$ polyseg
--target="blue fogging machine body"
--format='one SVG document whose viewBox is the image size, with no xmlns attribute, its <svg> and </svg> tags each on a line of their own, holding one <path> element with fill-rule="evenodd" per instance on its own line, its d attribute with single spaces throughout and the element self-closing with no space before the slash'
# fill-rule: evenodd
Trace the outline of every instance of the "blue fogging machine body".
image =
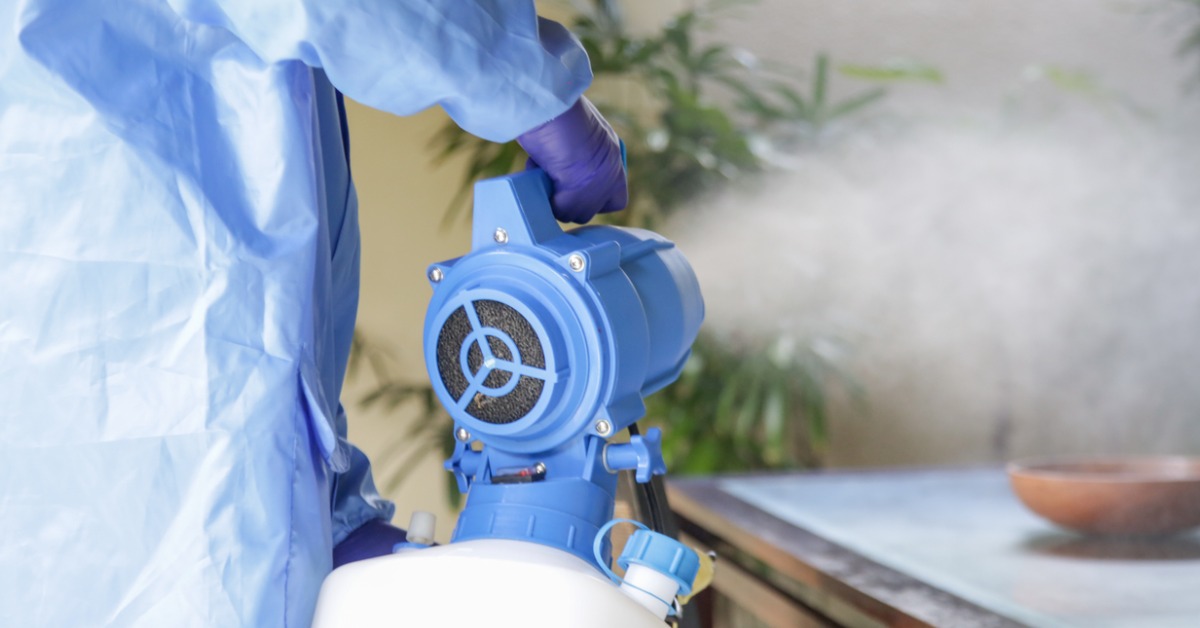
<svg viewBox="0 0 1200 628">
<path fill-rule="evenodd" d="M 548 201 L 549 182 L 540 170 L 478 183 L 471 254 L 429 267 L 434 292 L 425 323 L 425 358 L 435 391 L 455 422 L 457 449 L 447 465 L 469 497 L 454 534 L 454 541 L 485 537 L 529 540 L 560 548 L 594 562 L 592 543 L 599 528 L 611 518 L 618 470 L 634 469 L 640 482 L 664 471 L 657 430 L 623 444 L 608 444 L 609 439 L 645 414 L 643 398 L 677 379 L 703 318 L 703 300 L 692 268 L 671 242 L 650 231 L 604 226 L 585 226 L 565 233 L 554 219 Z"/>
<path fill-rule="evenodd" d="M 644 529 L 635 533 L 616 562 L 627 571 L 624 581 L 613 576 L 607 531 L 612 525 L 618 472 L 629 471 L 643 484 L 664 471 L 659 430 L 613 439 L 645 414 L 644 398 L 675 380 L 683 368 L 705 313 L 696 274 L 673 243 L 648 230 L 589 225 L 563 232 L 549 206 L 550 181 L 539 169 L 476 183 L 471 252 L 461 257 L 431 265 L 426 272 L 434 291 L 425 321 L 424 356 L 435 393 L 453 419 L 456 448 L 445 465 L 467 497 L 449 545 L 406 552 L 341 567 L 325 581 L 316 625 L 349 625 L 346 615 L 328 612 L 333 589 L 356 595 L 343 572 L 408 582 L 417 557 L 446 556 L 424 568 L 425 577 L 410 580 L 435 589 L 436 574 L 454 558 L 477 560 L 462 566 L 478 575 L 510 560 L 511 572 L 544 581 L 534 591 L 501 594 L 486 616 L 496 621 L 499 606 L 512 605 L 525 619 L 548 600 L 512 598 L 529 595 L 551 598 L 604 600 L 601 613 L 589 608 L 561 625 L 634 625 L 646 609 L 673 602 L 690 591 L 700 561 L 695 552 L 667 536 Z M 656 609 L 653 626 L 671 609 Z M 487 584 L 493 594 L 508 578 Z M 631 566 L 646 575 L 633 583 Z"/>
</svg>

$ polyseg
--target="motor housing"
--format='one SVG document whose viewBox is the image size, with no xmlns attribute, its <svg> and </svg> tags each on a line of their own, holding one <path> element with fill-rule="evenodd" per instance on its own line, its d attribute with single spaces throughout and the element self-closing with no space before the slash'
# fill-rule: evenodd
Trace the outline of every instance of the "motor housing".
<svg viewBox="0 0 1200 628">
<path fill-rule="evenodd" d="M 609 226 L 586 226 L 564 232 L 555 220 L 549 204 L 550 180 L 539 169 L 477 183 L 471 253 L 430 266 L 427 273 L 434 290 L 425 323 L 425 360 L 436 395 L 452 417 L 459 446 L 447 464 L 468 496 L 454 539 L 493 538 L 531 540 L 567 550 L 594 563 L 590 543 L 599 527 L 611 517 L 617 470 L 635 468 L 641 481 L 664 471 L 656 430 L 629 443 L 608 443 L 609 439 L 645 414 L 643 398 L 678 378 L 703 319 L 704 307 L 696 274 L 673 243 L 650 231 Z"/>
</svg>

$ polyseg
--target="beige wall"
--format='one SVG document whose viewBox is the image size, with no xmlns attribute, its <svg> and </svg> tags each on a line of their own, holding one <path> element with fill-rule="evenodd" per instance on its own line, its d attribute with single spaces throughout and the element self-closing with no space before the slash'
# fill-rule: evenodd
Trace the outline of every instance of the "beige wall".
<svg viewBox="0 0 1200 628">
<path fill-rule="evenodd" d="M 423 271 L 429 263 L 461 255 L 469 248 L 469 222 L 463 219 L 447 228 L 442 225 L 443 211 L 458 188 L 461 170 L 452 163 L 439 168 L 432 164 L 426 143 L 447 117 L 438 109 L 407 118 L 399 118 L 353 103 L 348 104 L 352 143 L 352 169 L 359 195 L 363 246 L 362 285 L 357 326 L 379 345 L 395 351 L 405 378 L 425 378 L 421 347 L 423 318 L 430 293 Z M 371 457 L 381 489 L 393 477 L 398 461 L 409 450 L 402 437 L 414 415 L 406 409 L 391 413 L 375 408 L 367 412 L 355 403 L 372 382 L 366 373 L 350 379 L 344 396 L 349 412 L 350 439 Z M 385 494 L 397 503 L 396 523 L 404 526 L 412 509 L 430 510 L 439 516 L 438 540 L 448 540 L 453 522 L 445 504 L 440 454 L 435 453 L 396 489 Z"/>
</svg>

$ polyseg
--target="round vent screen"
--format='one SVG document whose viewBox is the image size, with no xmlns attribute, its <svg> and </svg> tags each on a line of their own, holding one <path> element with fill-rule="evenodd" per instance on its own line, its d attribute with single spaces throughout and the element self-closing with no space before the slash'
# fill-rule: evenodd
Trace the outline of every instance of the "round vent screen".
<svg viewBox="0 0 1200 628">
<path fill-rule="evenodd" d="M 458 408 L 479 420 L 493 424 L 506 424 L 520 420 L 532 411 L 541 397 L 546 385 L 555 379 L 546 368 L 545 352 L 541 340 L 528 320 L 514 308 L 495 300 L 477 300 L 454 310 L 442 326 L 437 339 L 437 363 L 440 379 Z"/>
</svg>

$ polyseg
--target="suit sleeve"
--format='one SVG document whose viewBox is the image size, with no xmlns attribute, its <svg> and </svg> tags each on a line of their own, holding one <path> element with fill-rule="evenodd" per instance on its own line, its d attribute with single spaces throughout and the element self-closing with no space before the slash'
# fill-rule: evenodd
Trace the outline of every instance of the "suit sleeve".
<svg viewBox="0 0 1200 628">
<path fill-rule="evenodd" d="M 507 141 L 555 117 L 570 107 L 590 84 L 592 77 L 588 60 L 579 42 L 562 25 L 537 17 L 533 0 L 168 0 L 178 13 L 187 19 L 229 29 L 266 62 L 298 61 L 323 69 L 335 87 L 356 101 L 398 115 L 410 115 L 437 103 L 465 130 L 490 141 Z"/>
</svg>

